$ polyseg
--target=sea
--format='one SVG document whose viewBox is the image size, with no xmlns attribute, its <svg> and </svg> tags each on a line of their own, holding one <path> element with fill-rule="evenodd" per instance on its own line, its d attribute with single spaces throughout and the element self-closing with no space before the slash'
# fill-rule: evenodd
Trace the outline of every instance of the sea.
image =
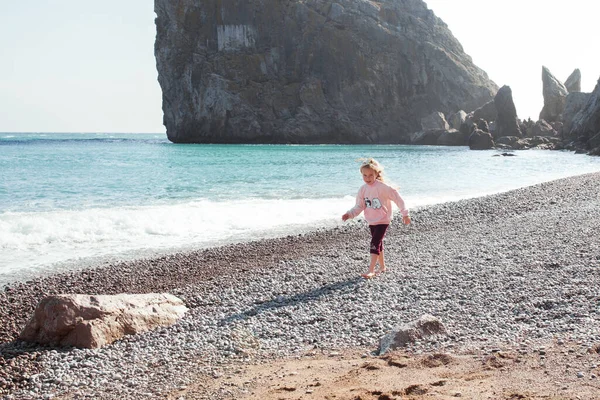
<svg viewBox="0 0 600 400">
<path fill-rule="evenodd" d="M 0 285 L 27 280 L 37 276 L 109 263 L 260 239 L 299 234 L 308 231 L 342 225 L 341 215 L 354 205 L 356 192 L 363 182 L 358 167 L 360 158 L 373 157 L 383 164 L 387 181 L 396 186 L 412 210 L 432 204 L 492 194 L 569 176 L 600 171 L 600 158 L 564 151 L 527 150 L 509 152 L 515 156 L 504 156 L 498 150 L 472 151 L 465 147 L 390 145 L 246 145 L 174 144 L 168 141 L 165 134 L 65 133 L 0 133 Z"/>
</svg>

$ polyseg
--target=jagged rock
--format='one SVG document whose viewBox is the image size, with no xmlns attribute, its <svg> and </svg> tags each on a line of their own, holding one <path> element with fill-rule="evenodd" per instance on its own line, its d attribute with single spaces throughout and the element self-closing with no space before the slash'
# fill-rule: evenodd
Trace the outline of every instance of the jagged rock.
<svg viewBox="0 0 600 400">
<path fill-rule="evenodd" d="M 562 137 L 563 127 L 564 126 L 563 122 L 559 121 L 557 121 L 550 123 L 550 124 L 552 128 L 556 133 L 556 135 Z"/>
<path fill-rule="evenodd" d="M 539 136 L 557 136 L 558 134 L 554 128 L 544 120 L 538 120 L 535 124 L 532 129 L 531 134 L 532 137 Z"/>
<path fill-rule="evenodd" d="M 478 129 L 475 129 L 468 139 L 468 144 L 471 150 L 485 150 L 490 149 L 494 147 L 494 142 L 493 138 L 491 134 Z"/>
<path fill-rule="evenodd" d="M 495 107 L 497 111 L 496 126 L 494 137 L 509 136 L 522 136 L 520 129 L 515 106 L 513 101 L 511 88 L 505 85 L 499 89 L 494 99 Z"/>
<path fill-rule="evenodd" d="M 567 96 L 565 106 L 562 117 L 563 123 L 563 128 L 562 130 L 564 139 L 578 139 L 575 137 L 571 137 L 570 134 L 572 127 L 573 121 L 575 117 L 585 106 L 591 97 L 591 93 L 575 92 L 577 93 L 571 93 Z"/>
<path fill-rule="evenodd" d="M 439 137 L 437 141 L 437 145 L 452 146 L 465 146 L 467 143 L 468 135 L 461 132 L 455 129 L 449 129 L 451 130 L 444 131 Z"/>
<path fill-rule="evenodd" d="M 598 134 L 591 138 L 588 142 L 590 148 L 594 149 L 600 147 L 600 133 L 598 133 Z"/>
<path fill-rule="evenodd" d="M 532 136 L 532 131 L 535 124 L 535 122 L 529 118 L 527 120 L 523 120 L 519 125 L 520 130 L 523 136 L 530 137 Z"/>
<path fill-rule="evenodd" d="M 544 105 L 542 111 L 540 112 L 539 119 L 543 119 L 549 122 L 559 121 L 564 110 L 566 99 L 568 92 L 564 85 L 553 76 L 547 68 L 543 65 L 542 70 L 543 91 Z"/>
<path fill-rule="evenodd" d="M 472 116 L 467 116 L 467 119 L 461 124 L 460 128 L 460 132 L 468 136 L 476 129 L 477 129 L 477 124 L 472 120 Z"/>
<path fill-rule="evenodd" d="M 495 121 L 498 115 L 496 107 L 494 100 L 490 101 L 481 107 L 475 110 L 472 117 L 474 121 L 481 119 L 488 121 Z"/>
<path fill-rule="evenodd" d="M 595 150 L 596 148 L 592 139 L 596 138 L 599 133 L 600 135 L 600 79 L 596 85 L 587 102 L 583 109 L 576 114 L 573 118 L 570 131 L 563 130 L 569 136 L 567 137 L 576 138 L 580 141 L 587 144 L 589 150 Z M 592 151 L 593 155 L 598 152 Z"/>
<path fill-rule="evenodd" d="M 431 315 L 423 315 L 418 319 L 397 327 L 380 339 L 378 353 L 382 355 L 389 351 L 405 346 L 418 340 L 422 340 L 433 336 L 446 335 L 446 329 L 441 320 Z"/>
<path fill-rule="evenodd" d="M 566 80 L 564 85 L 568 92 L 568 93 L 572 93 L 581 92 L 581 73 L 579 69 L 575 69 L 570 76 Z"/>
<path fill-rule="evenodd" d="M 180 299 L 170 294 L 152 294 L 91 295 L 75 294 L 54 295 L 46 297 L 40 301 L 32 317 L 19 336 L 19 340 L 54 346 L 72 346 L 82 348 L 99 348 L 121 338 L 125 335 L 140 333 L 161 326 L 173 325 L 188 310 Z"/>
<path fill-rule="evenodd" d="M 556 137 L 542 136 L 533 136 L 535 137 L 523 139 L 527 144 L 527 148 L 534 148 L 549 150 L 554 150 L 560 148 L 560 143 L 561 139 Z"/>
<path fill-rule="evenodd" d="M 410 135 L 410 144 L 419 145 L 434 145 L 438 144 L 439 137 L 447 130 L 441 129 L 437 130 L 432 130 L 415 132 Z"/>
<path fill-rule="evenodd" d="M 451 129 L 454 129 L 459 130 L 461 126 L 465 121 L 467 117 L 467 113 L 463 110 L 459 110 L 459 111 L 453 114 L 448 118 L 448 122 L 449 124 Z"/>
<path fill-rule="evenodd" d="M 421 130 L 425 131 L 434 130 L 447 130 L 450 128 L 448 123 L 445 118 L 443 113 L 439 112 L 434 112 L 421 119 Z"/>
<path fill-rule="evenodd" d="M 337 0 L 203 0 L 155 0 L 157 34 L 155 45 L 158 79 L 162 90 L 164 119 L 168 138 L 173 142 L 273 143 L 406 143 L 410 132 L 419 131 L 421 118 L 435 111 L 473 110 L 492 99 L 498 89 L 484 71 L 475 66 L 443 21 L 436 17 L 423 0 L 389 0 L 375 1 Z"/>
<path fill-rule="evenodd" d="M 475 121 L 477 129 L 483 130 L 482 131 L 490 133 L 490 129 L 489 125 L 487 121 L 483 119 L 478 119 L 476 122 Z"/>
<path fill-rule="evenodd" d="M 520 137 L 514 136 L 504 136 L 496 139 L 495 140 L 495 145 L 498 146 L 502 145 L 506 148 L 517 149 L 521 149 L 525 147 L 520 143 Z"/>
</svg>

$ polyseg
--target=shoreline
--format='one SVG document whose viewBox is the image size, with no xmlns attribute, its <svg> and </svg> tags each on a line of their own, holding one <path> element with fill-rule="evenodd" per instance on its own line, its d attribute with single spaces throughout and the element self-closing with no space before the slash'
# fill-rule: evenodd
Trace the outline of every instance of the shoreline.
<svg viewBox="0 0 600 400">
<path fill-rule="evenodd" d="M 282 231 L 271 235 L 265 229 L 259 237 L 254 237 L 255 233 L 244 233 L 241 239 L 229 237 L 220 241 L 214 241 L 194 243 L 183 246 L 178 246 L 159 248 L 146 248 L 125 250 L 121 252 L 92 256 L 84 256 L 79 259 L 74 258 L 53 262 L 44 266 L 39 266 L 23 269 L 23 277 L 17 277 L 21 272 L 17 270 L 0 276 L 0 291 L 12 286 L 33 282 L 59 275 L 72 275 L 83 271 L 126 264 L 131 264 L 169 257 L 201 252 L 210 249 L 226 249 L 231 246 L 259 243 L 264 240 L 274 240 L 310 234 L 319 231 L 334 231 L 345 225 L 335 225 L 332 220 L 321 220 L 319 225 L 313 226 L 309 224 L 295 224 L 286 229 L 275 228 Z M 436 198 L 417 201 L 417 206 L 408 204 L 411 210 L 419 210 L 447 203 L 455 203 L 465 200 L 479 199 L 558 180 L 596 173 L 600 173 L 600 171 L 592 171 L 564 177 L 553 178 L 545 181 L 500 189 L 492 189 L 475 194 L 448 195 L 441 199 Z M 361 215 L 358 219 L 343 224 L 363 222 Z M 394 208 L 395 214 L 398 209 Z M 345 210 L 342 206 L 341 210 Z"/>
<path fill-rule="evenodd" d="M 373 348 L 380 336 L 392 327 L 427 313 L 439 316 L 451 334 L 444 339 L 412 346 L 411 351 L 453 350 L 525 344 L 532 347 L 556 339 L 592 346 L 600 341 L 600 298 L 594 288 L 600 286 L 600 247 L 595 238 L 600 230 L 600 172 L 552 181 L 493 195 L 433 205 L 412 212 L 413 226 L 403 227 L 396 218 L 386 238 L 386 259 L 390 272 L 370 282 L 357 277 L 366 269 L 368 233 L 364 224 L 357 221 L 340 227 L 303 234 L 101 266 L 97 268 L 50 276 L 8 286 L 0 295 L 0 359 L 10 357 L 21 368 L 37 370 L 49 379 L 57 374 L 53 366 L 75 353 L 80 359 L 69 373 L 81 380 L 95 380 L 93 370 L 119 368 L 122 374 L 138 382 L 134 388 L 159 393 L 172 387 L 176 377 L 184 382 L 192 369 L 210 372 L 217 366 L 249 359 L 292 356 L 316 345 L 324 349 Z M 11 342 L 29 317 L 38 300 L 45 295 L 64 292 L 93 294 L 140 293 L 168 291 L 183 299 L 190 309 L 187 316 L 173 327 L 125 339 L 98 351 L 52 353 Z M 89 383 L 87 390 L 64 384 L 47 387 L 47 392 L 91 391 L 101 398 L 112 398 L 111 394 Z M 240 333 L 253 335 L 261 344 L 250 357 L 236 340 Z M 157 361 L 153 380 L 140 375 L 140 357 L 146 360 L 169 360 L 167 366 Z M 98 366 L 98 355 L 109 353 L 118 356 L 108 365 Z M 137 398 L 135 393 L 124 381 L 120 398 Z M 27 381 L 7 392 L 12 393 L 29 387 Z"/>
</svg>

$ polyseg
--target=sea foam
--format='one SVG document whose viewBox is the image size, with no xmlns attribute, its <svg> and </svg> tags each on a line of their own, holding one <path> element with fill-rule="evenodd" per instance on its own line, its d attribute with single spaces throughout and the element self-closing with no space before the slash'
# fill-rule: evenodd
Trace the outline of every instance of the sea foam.
<svg viewBox="0 0 600 400">
<path fill-rule="evenodd" d="M 319 227 L 333 226 L 341 222 L 340 215 L 354 204 L 354 198 L 347 196 L 338 199 L 254 200 L 220 201 L 203 200 L 169 205 L 153 206 L 85 209 L 29 213 L 15 212 L 0 214 L 0 275 L 13 275 L 29 270 L 33 273 L 39 273 L 52 264 L 61 263 L 76 264 L 90 258 L 99 259 L 121 255 L 125 258 L 142 255 L 148 252 L 171 251 L 181 249 L 201 248 L 234 242 L 284 235 Z"/>
</svg>

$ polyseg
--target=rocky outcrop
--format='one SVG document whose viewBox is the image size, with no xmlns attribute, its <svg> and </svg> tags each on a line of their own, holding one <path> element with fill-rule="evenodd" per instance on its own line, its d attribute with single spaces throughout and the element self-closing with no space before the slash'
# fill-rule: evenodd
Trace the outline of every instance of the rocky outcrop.
<svg viewBox="0 0 600 400">
<path fill-rule="evenodd" d="M 461 126 L 465 121 L 467 117 L 467 113 L 463 110 L 459 110 L 459 111 L 453 114 L 448 118 L 448 122 L 450 126 L 450 128 L 454 129 L 459 130 Z"/>
<path fill-rule="evenodd" d="M 421 119 L 421 128 L 423 131 L 434 130 L 446 130 L 450 128 L 450 127 L 444 116 L 444 114 L 440 112 L 434 112 Z"/>
<path fill-rule="evenodd" d="M 575 69 L 570 76 L 566 80 L 564 85 L 568 92 L 568 93 L 572 93 L 581 92 L 581 73 L 579 69 Z"/>
<path fill-rule="evenodd" d="M 454 129 L 450 129 L 445 131 L 439 136 L 436 144 L 444 146 L 466 146 L 467 142 L 469 136 L 462 132 L 458 130 Z"/>
<path fill-rule="evenodd" d="M 591 93 L 575 92 L 577 93 L 571 93 L 567 96 L 565 106 L 562 117 L 563 123 L 563 138 L 570 140 L 575 140 L 578 138 L 571 135 L 573 121 L 577 114 L 585 107 L 589 100 L 592 95 Z M 578 132 L 573 132 L 575 136 Z"/>
<path fill-rule="evenodd" d="M 563 113 L 568 92 L 564 85 L 556 78 L 551 73 L 544 65 L 542 71 L 543 91 L 544 105 L 542 110 L 540 113 L 539 118 L 547 121 L 548 122 L 560 121 L 562 113 Z"/>
<path fill-rule="evenodd" d="M 531 136 L 533 137 L 538 136 L 557 136 L 557 133 L 552 126 L 545 121 L 543 120 L 538 120 L 532 128 L 531 132 Z"/>
<path fill-rule="evenodd" d="M 472 117 L 473 121 L 476 121 L 482 119 L 486 121 L 492 121 L 496 120 L 498 114 L 494 100 L 493 99 L 482 106 L 474 111 L 473 110 Z"/>
<path fill-rule="evenodd" d="M 494 99 L 494 104 L 497 111 L 496 126 L 494 133 L 494 138 L 505 136 L 522 136 L 520 129 L 515 106 L 513 101 L 511 88 L 506 85 L 500 88 Z"/>
<path fill-rule="evenodd" d="M 573 118 L 568 136 L 574 138 L 583 143 L 587 146 L 591 154 L 600 155 L 600 79 L 599 79 L 585 106 Z"/>
<path fill-rule="evenodd" d="M 19 339 L 25 341 L 54 346 L 70 346 L 82 348 L 99 348 L 121 338 L 125 335 L 140 333 L 161 326 L 173 325 L 187 310 L 182 301 L 173 295 L 167 294 L 138 294 L 100 295 L 96 296 L 76 294 L 65 294 L 49 296 L 41 300 L 29 322 L 20 334 Z"/>
<path fill-rule="evenodd" d="M 409 139 L 409 144 L 418 145 L 437 145 L 439 140 L 440 136 L 447 131 L 443 129 L 430 129 L 432 130 L 414 132 L 410 134 Z"/>
<path fill-rule="evenodd" d="M 475 65 L 445 24 L 420 0 L 288 0 L 229 0 L 181 1 L 155 0 L 156 23 L 157 31 L 155 49 L 159 83 L 162 89 L 164 120 L 168 138 L 173 142 L 268 143 L 406 143 L 410 132 L 419 131 L 421 118 L 435 111 L 447 114 L 460 110 L 471 111 L 491 100 L 498 87 Z"/>
</svg>

